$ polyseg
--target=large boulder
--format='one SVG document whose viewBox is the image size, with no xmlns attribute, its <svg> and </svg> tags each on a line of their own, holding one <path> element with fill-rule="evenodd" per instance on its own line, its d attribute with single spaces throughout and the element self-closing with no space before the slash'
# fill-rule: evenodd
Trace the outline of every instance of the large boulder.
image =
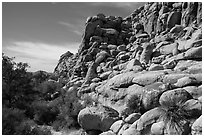
<svg viewBox="0 0 204 137">
<path fill-rule="evenodd" d="M 85 31 L 85 35 L 84 36 L 85 40 L 89 40 L 92 35 L 94 35 L 95 29 L 98 25 L 101 26 L 102 25 L 102 21 L 100 20 L 95 20 L 97 21 L 92 21 L 86 24 Z"/>
<path fill-rule="evenodd" d="M 202 46 L 200 47 L 195 47 L 190 49 L 185 52 L 185 58 L 188 59 L 202 59 Z"/>
<path fill-rule="evenodd" d="M 163 112 L 165 111 L 157 107 L 155 108 L 154 108 L 148 111 L 141 116 L 139 120 L 135 121 L 136 125 L 135 129 L 141 133 L 139 134 L 144 134 L 142 135 L 146 134 L 146 135 L 151 133 L 151 125 L 154 123 L 158 122 L 158 121 L 162 114 L 163 116 L 165 112 Z"/>
<path fill-rule="evenodd" d="M 136 75 L 136 73 L 132 72 L 126 72 L 128 73 L 124 73 L 117 75 L 110 79 L 109 80 L 106 84 L 105 86 L 108 87 L 108 86 L 111 87 L 119 88 L 122 87 L 120 88 L 125 87 L 127 87 L 133 84 L 132 81 L 133 79 Z"/>
<path fill-rule="evenodd" d="M 97 77 L 97 74 L 96 69 L 98 65 L 98 64 L 93 62 L 90 66 L 87 72 L 85 79 L 85 83 L 90 83 L 90 82 L 93 78 Z"/>
<path fill-rule="evenodd" d="M 153 52 L 154 44 L 149 43 L 145 43 L 143 47 L 143 50 L 141 54 L 140 61 L 141 63 L 145 63 L 148 64 L 151 58 L 152 52 Z"/>
<path fill-rule="evenodd" d="M 179 71 L 186 72 L 184 71 L 189 72 L 194 74 L 198 73 L 202 73 L 202 61 L 190 60 L 182 60 L 178 61 L 178 62 L 176 66 L 175 65 L 174 71 Z"/>
<path fill-rule="evenodd" d="M 164 133 L 165 124 L 164 121 L 162 121 L 152 124 L 151 129 L 151 134 L 156 135 L 163 135 Z"/>
<path fill-rule="evenodd" d="M 119 134 L 118 133 L 124 124 L 125 124 L 123 120 L 119 120 L 115 122 L 111 125 L 110 130 L 114 132 L 115 134 Z"/>
<path fill-rule="evenodd" d="M 142 66 L 140 62 L 138 61 L 140 60 L 135 59 L 131 59 L 128 63 L 126 67 L 127 70 L 133 70 L 134 66 L 138 66 L 138 67 Z M 141 67 L 141 69 L 142 69 L 142 68 Z"/>
<path fill-rule="evenodd" d="M 132 124 L 125 123 L 121 128 L 119 132 L 118 131 L 118 135 L 122 135 L 131 125 Z"/>
<path fill-rule="evenodd" d="M 174 11 L 170 13 L 167 20 L 167 26 L 169 29 L 173 28 L 176 24 L 179 25 L 181 24 L 181 20 L 182 14 L 180 11 Z"/>
<path fill-rule="evenodd" d="M 96 130 L 103 131 L 108 131 L 113 123 L 118 120 L 118 115 L 119 115 L 117 111 L 109 107 L 105 106 L 97 106 L 95 107 L 87 107 L 81 110 L 78 115 L 78 122 L 83 129 L 86 130 Z"/>
<path fill-rule="evenodd" d="M 184 89 L 191 94 L 192 97 L 193 95 L 193 98 L 198 99 L 201 95 L 202 97 L 202 85 L 198 87 L 194 86 L 189 86 L 182 88 Z"/>
<path fill-rule="evenodd" d="M 144 86 L 149 85 L 160 80 L 160 78 L 164 76 L 166 72 L 162 70 L 158 71 L 154 71 L 156 72 L 152 71 L 146 71 L 138 73 L 133 79 L 132 82 L 133 83 Z"/>
<path fill-rule="evenodd" d="M 156 28 L 158 16 L 158 12 L 154 11 L 152 11 L 147 17 L 148 20 L 147 21 L 145 25 L 145 31 L 147 31 L 149 33 L 156 32 Z M 156 2 L 155 4 L 157 4 Z"/>
<path fill-rule="evenodd" d="M 163 82 L 164 83 L 168 83 L 173 84 L 177 83 L 178 79 L 189 76 L 191 75 L 184 73 L 171 73 L 166 75 L 162 78 Z"/>
<path fill-rule="evenodd" d="M 172 54 L 174 49 L 178 49 L 178 43 L 173 43 L 171 44 L 162 46 L 159 50 L 160 50 L 160 53 L 165 55 Z"/>
<path fill-rule="evenodd" d="M 96 58 L 95 63 L 99 64 L 104 61 L 104 59 L 108 57 L 110 55 L 105 51 L 104 50 L 102 51 L 96 55 Z"/>
<path fill-rule="evenodd" d="M 192 127 L 191 131 L 192 129 L 191 134 L 194 135 L 202 135 L 202 115 L 193 123 Z"/>
<path fill-rule="evenodd" d="M 71 69 L 69 70 L 73 69 L 73 67 L 75 64 L 75 59 L 73 57 L 73 53 L 72 53 L 69 51 L 67 51 L 67 52 L 61 55 L 57 65 L 54 70 L 54 73 L 60 74 L 62 75 L 67 69 Z M 69 76 L 69 73 L 68 74 Z"/>
<path fill-rule="evenodd" d="M 141 117 L 141 114 L 139 113 L 134 113 L 130 114 L 127 118 L 126 117 L 124 121 L 127 123 L 132 124 Z"/>
<path fill-rule="evenodd" d="M 159 99 L 160 95 L 164 92 L 161 90 L 157 90 L 149 88 L 150 89 L 146 89 L 143 95 L 142 100 L 142 106 L 143 106 L 145 110 L 149 110 L 158 106 L 159 106 Z"/>
<path fill-rule="evenodd" d="M 192 99 L 192 96 L 185 90 L 181 88 L 177 88 L 179 89 L 170 90 L 163 93 L 160 97 L 159 102 L 162 106 L 171 107 L 178 106 L 182 103 L 185 103 L 187 100 Z"/>
<path fill-rule="evenodd" d="M 197 14 L 198 2 L 187 2 L 189 3 L 185 2 L 182 4 L 184 5 L 183 8 L 184 10 L 182 14 L 182 24 L 183 26 L 187 26 L 191 24 L 195 19 L 196 21 Z"/>
<path fill-rule="evenodd" d="M 155 71 L 160 70 L 164 70 L 164 67 L 162 65 L 156 64 L 151 64 L 150 68 L 149 66 L 149 71 Z"/>
<path fill-rule="evenodd" d="M 177 83 L 173 84 L 177 87 L 181 87 L 180 88 L 191 85 L 197 84 L 197 82 L 195 78 L 193 77 L 185 77 L 178 79 Z"/>
<path fill-rule="evenodd" d="M 102 73 L 99 77 L 103 80 L 104 80 L 108 79 L 109 75 L 114 72 L 111 71 L 109 71 Z"/>
<path fill-rule="evenodd" d="M 110 38 L 113 37 L 113 38 L 117 38 L 119 33 L 117 30 L 110 28 L 107 29 L 101 28 L 103 33 L 103 36 Z"/>
<path fill-rule="evenodd" d="M 202 103 L 198 100 L 194 99 L 190 99 L 186 101 L 183 105 L 183 109 L 184 109 L 189 113 L 191 118 L 198 118 L 202 113 Z"/>
</svg>

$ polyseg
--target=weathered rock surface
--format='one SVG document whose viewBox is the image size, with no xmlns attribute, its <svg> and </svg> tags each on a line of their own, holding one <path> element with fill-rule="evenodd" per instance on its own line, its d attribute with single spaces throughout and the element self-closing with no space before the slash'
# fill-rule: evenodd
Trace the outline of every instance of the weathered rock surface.
<svg viewBox="0 0 204 137">
<path fill-rule="evenodd" d="M 162 121 L 152 124 L 151 129 L 151 134 L 156 135 L 163 135 L 164 133 L 164 129 L 165 125 L 164 121 Z"/>
<path fill-rule="evenodd" d="M 129 115 L 125 120 L 126 123 L 132 124 L 141 117 L 141 114 L 139 113 L 133 113 Z"/>
<path fill-rule="evenodd" d="M 191 131 L 192 135 L 202 135 L 202 115 L 193 123 L 192 128 L 191 130 L 193 131 Z"/>
<path fill-rule="evenodd" d="M 180 103 L 186 102 L 187 100 L 192 99 L 192 97 L 186 90 L 182 89 L 176 89 L 174 90 L 170 90 L 163 93 L 160 97 L 159 101 L 162 106 L 169 106 L 169 107 L 177 105 Z"/>
<path fill-rule="evenodd" d="M 111 126 L 118 118 L 118 112 L 115 110 L 111 108 L 104 106 L 100 106 L 96 107 L 89 107 L 84 109 L 79 112 L 78 118 L 78 122 L 83 129 L 86 130 L 92 130 L 107 131 Z"/>
</svg>

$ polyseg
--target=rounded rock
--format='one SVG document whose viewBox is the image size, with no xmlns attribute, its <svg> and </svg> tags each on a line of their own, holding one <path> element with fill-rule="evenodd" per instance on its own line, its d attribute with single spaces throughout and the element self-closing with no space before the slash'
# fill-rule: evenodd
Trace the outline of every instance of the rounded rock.
<svg viewBox="0 0 204 137">
<path fill-rule="evenodd" d="M 86 130 L 99 130 L 105 132 L 103 131 L 108 131 L 111 126 L 118 118 L 119 113 L 115 110 L 109 107 L 105 106 L 97 106 L 95 107 L 87 107 L 81 110 L 78 115 L 78 122 L 83 129 Z"/>
<path fill-rule="evenodd" d="M 139 113 L 134 113 L 130 114 L 126 119 L 125 117 L 125 122 L 131 124 L 133 123 L 141 117 L 141 114 Z"/>
<path fill-rule="evenodd" d="M 159 103 L 163 106 L 169 107 L 173 106 L 178 105 L 181 103 L 183 103 L 190 99 L 192 99 L 192 96 L 185 90 L 181 88 L 176 88 L 178 89 L 170 90 L 165 92 L 160 96 Z"/>
<path fill-rule="evenodd" d="M 164 130 L 165 126 L 164 128 L 165 124 L 163 121 L 162 121 L 152 124 L 151 129 L 151 134 L 156 135 L 163 135 L 164 134 Z"/>
<path fill-rule="evenodd" d="M 193 123 L 192 128 L 191 134 L 194 135 L 202 135 L 202 115 Z"/>
</svg>

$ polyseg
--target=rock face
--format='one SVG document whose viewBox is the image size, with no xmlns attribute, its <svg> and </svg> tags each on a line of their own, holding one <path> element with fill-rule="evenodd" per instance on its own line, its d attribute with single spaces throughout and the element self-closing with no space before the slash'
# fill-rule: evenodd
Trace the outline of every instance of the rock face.
<svg viewBox="0 0 204 137">
<path fill-rule="evenodd" d="M 85 26 L 84 32 L 79 49 L 77 54 L 73 55 L 69 51 L 61 56 L 54 72 L 70 80 L 66 85 L 70 85 L 75 87 L 76 98 L 82 102 L 84 98 L 88 96 L 92 105 L 80 111 L 78 115 L 78 122 L 83 129 L 89 134 L 98 134 L 102 132 L 102 135 L 145 135 L 152 134 L 156 135 L 173 134 L 179 135 L 182 134 L 200 134 L 202 128 L 200 128 L 201 122 L 198 118 L 202 115 L 202 19 L 202 2 L 149 2 L 137 9 L 130 15 L 124 18 L 116 16 L 106 16 L 100 13 L 95 16 L 88 17 Z M 194 119 L 198 119 L 192 125 Z M 103 106 L 98 107 L 99 104 Z"/>
<path fill-rule="evenodd" d="M 107 131 L 110 127 L 118 118 L 118 112 L 115 110 L 111 108 L 103 106 L 98 106 L 96 107 L 89 107 L 84 109 L 79 112 L 78 117 L 78 122 L 83 129 L 87 131 L 93 130 L 98 131 L 96 130 L 103 131 Z"/>
</svg>

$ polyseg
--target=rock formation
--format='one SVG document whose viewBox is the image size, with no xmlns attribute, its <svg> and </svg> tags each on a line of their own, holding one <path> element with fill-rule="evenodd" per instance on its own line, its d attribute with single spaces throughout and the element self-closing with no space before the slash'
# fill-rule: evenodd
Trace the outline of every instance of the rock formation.
<svg viewBox="0 0 204 137">
<path fill-rule="evenodd" d="M 79 114 L 78 119 L 80 126 L 90 134 L 98 134 L 102 132 L 103 135 L 140 135 L 155 134 L 159 135 L 170 134 L 201 134 L 202 130 L 201 118 L 202 116 L 202 24 L 202 2 L 149 2 L 137 9 L 130 15 L 125 18 L 114 16 L 106 16 L 101 13 L 87 19 L 82 40 L 77 54 L 73 55 L 69 51 L 61 56 L 58 64 L 54 72 L 66 77 L 69 81 L 65 87 L 75 87 L 74 91 L 77 96 L 76 99 L 82 100 L 86 95 L 95 100 L 91 107 L 84 108 Z M 118 119 L 111 118 L 113 111 Z M 104 109 L 109 108 L 109 110 Z"/>
</svg>

